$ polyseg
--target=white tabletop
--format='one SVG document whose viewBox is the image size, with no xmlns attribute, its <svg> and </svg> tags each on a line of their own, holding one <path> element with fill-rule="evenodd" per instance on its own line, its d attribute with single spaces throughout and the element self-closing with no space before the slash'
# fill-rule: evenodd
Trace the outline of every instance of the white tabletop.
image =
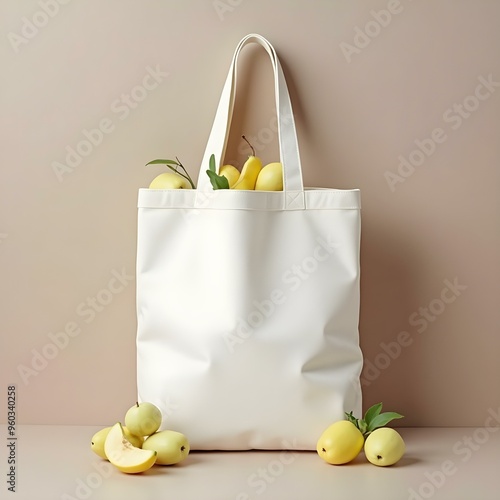
<svg viewBox="0 0 500 500">
<path fill-rule="evenodd" d="M 0 498 L 11 498 L 17 500 L 154 500 L 170 499 L 175 500 L 245 500 L 252 499 L 295 500 L 349 499 L 358 500 L 418 500 L 422 499 L 481 500 L 500 500 L 500 429 L 450 428 L 407 428 L 399 429 L 407 444 L 406 456 L 396 465 L 384 468 L 371 465 L 361 453 L 353 463 L 342 466 L 333 466 L 325 463 L 313 452 L 248 451 L 244 452 L 192 452 L 184 462 L 175 466 L 155 466 L 144 474 L 128 475 L 120 472 L 90 451 L 90 441 L 93 434 L 100 427 L 24 425 L 16 428 L 16 495 L 7 492 L 8 483 L 2 479 Z M 7 457 L 3 451 L 2 470 L 8 471 Z M 0 427 L 4 442 L 8 439 L 6 425 Z"/>
</svg>

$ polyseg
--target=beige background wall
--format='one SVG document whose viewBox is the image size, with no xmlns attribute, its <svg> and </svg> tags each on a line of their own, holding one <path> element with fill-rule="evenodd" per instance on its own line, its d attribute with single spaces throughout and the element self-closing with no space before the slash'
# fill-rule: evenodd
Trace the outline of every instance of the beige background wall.
<svg viewBox="0 0 500 500">
<path fill-rule="evenodd" d="M 106 424 L 118 420 L 135 400 L 135 295 L 136 195 L 163 168 L 143 166 L 150 159 L 178 155 L 192 174 L 196 175 L 234 46 L 248 32 L 262 33 L 276 46 L 287 75 L 295 107 L 306 185 L 361 189 L 363 202 L 361 343 L 367 362 L 363 378 L 366 406 L 379 401 L 407 415 L 404 425 L 483 425 L 489 412 L 500 407 L 499 264 L 500 57 L 500 2 L 484 0 L 271 1 L 267 0 L 175 1 L 68 1 L 50 9 L 51 17 L 43 14 L 42 1 L 2 1 L 0 20 L 2 76 L 0 216 L 1 391 L 10 383 L 17 384 L 20 423 Z M 266 162 L 277 158 L 269 67 L 263 53 L 250 48 L 245 51 L 237 124 L 227 158 L 241 164 L 240 131 L 260 139 L 258 152 Z M 79 164 L 56 175 L 54 162 L 66 163 L 67 148 L 76 148 L 87 132 L 100 126 L 105 130 L 100 143 L 90 148 Z M 145 79 L 150 90 L 138 89 L 150 69 L 157 71 L 156 81 Z M 400 155 L 422 165 L 398 168 Z M 434 140 L 421 143 L 427 154 L 415 152 L 417 143 L 433 135 Z M 132 91 L 137 99 L 127 104 L 121 96 Z"/>
</svg>

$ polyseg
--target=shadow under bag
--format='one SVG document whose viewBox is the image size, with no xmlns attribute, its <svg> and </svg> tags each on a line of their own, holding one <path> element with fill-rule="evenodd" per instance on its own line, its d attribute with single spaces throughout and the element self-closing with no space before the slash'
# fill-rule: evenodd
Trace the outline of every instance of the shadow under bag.
<svg viewBox="0 0 500 500">
<path fill-rule="evenodd" d="M 358 333 L 359 294 L 360 190 L 304 189 L 294 120 L 286 82 L 275 50 L 265 38 L 254 34 L 244 37 L 235 50 L 200 170 L 197 189 L 165 190 L 140 189 L 138 203 L 137 300 L 137 379 L 139 400 L 152 402 L 163 411 L 164 427 L 186 434 L 194 450 L 286 449 L 314 450 L 321 432 L 333 422 L 344 418 L 344 410 L 361 414 L 360 370 L 363 362 Z M 274 73 L 279 135 L 280 160 L 284 170 L 284 191 L 213 190 L 205 171 L 213 152 L 218 166 L 224 156 L 233 110 L 239 53 L 247 43 L 258 43 L 268 52 Z"/>
</svg>

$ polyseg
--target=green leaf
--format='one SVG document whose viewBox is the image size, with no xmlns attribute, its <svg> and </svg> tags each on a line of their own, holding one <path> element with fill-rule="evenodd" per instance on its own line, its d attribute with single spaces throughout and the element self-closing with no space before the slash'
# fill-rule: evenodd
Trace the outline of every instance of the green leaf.
<svg viewBox="0 0 500 500">
<path fill-rule="evenodd" d="M 214 190 L 223 189 L 229 189 L 229 184 L 228 180 L 225 176 L 221 176 L 217 175 L 214 171 L 208 170 L 206 171 L 209 177 Z"/>
<path fill-rule="evenodd" d="M 356 425 L 357 423 L 357 418 L 353 416 L 353 412 L 352 411 L 348 413 L 344 411 L 346 420 L 347 420 Z"/>
<path fill-rule="evenodd" d="M 368 426 L 367 431 L 371 432 L 377 428 L 385 426 L 386 424 L 395 419 L 404 418 L 403 416 L 398 413 L 394 412 L 386 412 L 378 415 L 372 419 Z"/>
<path fill-rule="evenodd" d="M 360 420 L 358 420 L 358 424 L 357 426 L 360 431 L 363 435 L 367 432 L 367 423 L 362 419 Z"/>
<path fill-rule="evenodd" d="M 213 153 L 210 157 L 209 162 L 209 168 L 211 172 L 216 173 L 216 169 L 215 156 Z"/>
<path fill-rule="evenodd" d="M 151 161 L 148 163 L 146 165 L 164 164 L 169 165 L 177 165 L 178 167 L 179 163 L 177 161 L 171 160 L 161 159 L 158 159 Z"/>
<path fill-rule="evenodd" d="M 368 426 L 373 419 L 374 418 L 380 414 L 382 407 L 382 403 L 379 403 L 374 405 L 367 410 L 365 414 L 364 419 Z"/>
</svg>

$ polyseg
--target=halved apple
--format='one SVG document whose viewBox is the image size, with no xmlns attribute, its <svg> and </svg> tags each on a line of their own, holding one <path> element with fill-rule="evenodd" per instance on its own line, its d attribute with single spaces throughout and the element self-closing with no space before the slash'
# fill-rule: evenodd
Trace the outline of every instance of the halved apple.
<svg viewBox="0 0 500 500">
<path fill-rule="evenodd" d="M 121 471 L 125 473 L 138 473 L 143 472 L 152 467 L 156 460 L 157 455 L 156 451 L 142 449 L 134 447 L 127 439 L 121 423 L 116 423 L 109 432 L 106 438 L 104 447 L 105 453 L 109 461 Z"/>
<path fill-rule="evenodd" d="M 112 427 L 107 427 L 102 429 L 93 435 L 91 442 L 91 448 L 96 454 L 105 459 L 107 459 L 104 449 L 105 441 Z M 122 426 L 126 439 L 134 446 L 141 449 L 144 441 L 144 436 L 137 436 L 133 434 L 124 426 Z"/>
</svg>

